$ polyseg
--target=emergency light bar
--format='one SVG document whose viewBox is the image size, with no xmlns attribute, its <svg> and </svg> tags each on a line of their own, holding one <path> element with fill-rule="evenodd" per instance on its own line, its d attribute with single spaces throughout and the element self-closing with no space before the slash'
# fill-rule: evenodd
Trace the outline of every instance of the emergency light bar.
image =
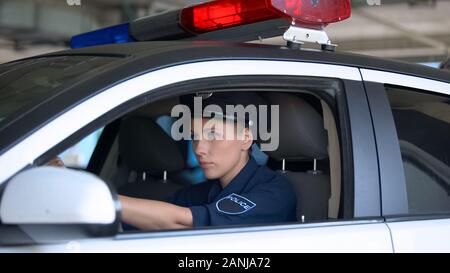
<svg viewBox="0 0 450 273">
<path fill-rule="evenodd" d="M 319 31 L 329 23 L 341 21 L 349 17 L 351 12 L 350 0 L 218 0 L 187 7 L 179 10 L 142 18 L 131 22 L 73 36 L 70 43 L 72 48 L 76 48 L 103 44 L 122 43 L 137 41 L 164 40 L 184 39 L 191 37 L 200 37 L 207 33 L 239 27 L 273 21 L 286 20 L 286 28 L 291 23 L 290 31 L 300 28 L 313 29 Z M 321 36 L 316 34 L 310 35 L 309 33 L 304 35 L 310 38 L 306 41 L 312 41 L 311 37 Z M 323 44 L 325 39 L 321 38 L 319 43 Z M 293 35 L 285 35 L 285 39 Z M 246 29 L 251 31 L 251 27 Z"/>
</svg>

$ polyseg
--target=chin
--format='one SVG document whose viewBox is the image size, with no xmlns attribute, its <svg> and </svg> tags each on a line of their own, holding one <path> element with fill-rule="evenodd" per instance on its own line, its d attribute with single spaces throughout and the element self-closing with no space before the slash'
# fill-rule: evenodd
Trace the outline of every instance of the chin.
<svg viewBox="0 0 450 273">
<path fill-rule="evenodd" d="M 212 170 L 204 170 L 204 174 L 206 178 L 211 180 L 212 179 L 216 179 L 220 178 L 220 174 L 219 173 Z"/>
<path fill-rule="evenodd" d="M 219 178 L 219 176 L 217 175 L 212 174 L 204 173 L 205 177 L 210 180 Z"/>
</svg>

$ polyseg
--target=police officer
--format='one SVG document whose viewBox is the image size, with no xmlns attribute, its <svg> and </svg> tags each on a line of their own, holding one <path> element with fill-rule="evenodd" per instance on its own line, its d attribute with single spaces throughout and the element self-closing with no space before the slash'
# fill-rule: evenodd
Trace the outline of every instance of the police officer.
<svg viewBox="0 0 450 273">
<path fill-rule="evenodd" d="M 234 115 L 230 116 L 225 114 L 226 105 L 240 105 L 261 104 L 261 98 L 254 93 L 246 92 L 228 92 L 203 95 L 201 110 L 206 110 L 209 105 L 219 106 L 224 111 L 219 113 L 215 112 L 207 118 L 203 116 L 193 116 L 191 129 L 193 137 L 193 150 L 208 181 L 180 190 L 167 202 L 119 196 L 122 207 L 122 220 L 126 223 L 142 229 L 167 229 L 225 225 L 238 225 L 295 221 L 296 196 L 293 189 L 288 181 L 280 174 L 258 164 L 249 152 L 254 140 L 253 134 L 249 127 L 255 122 L 247 116 L 243 120 Z M 195 112 L 192 106 L 193 97 L 188 95 L 186 104 Z"/>
</svg>

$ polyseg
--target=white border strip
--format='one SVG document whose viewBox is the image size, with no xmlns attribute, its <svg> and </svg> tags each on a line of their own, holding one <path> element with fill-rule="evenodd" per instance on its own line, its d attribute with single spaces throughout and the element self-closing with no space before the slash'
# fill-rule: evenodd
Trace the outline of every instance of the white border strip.
<svg viewBox="0 0 450 273">
<path fill-rule="evenodd" d="M 196 79 L 221 76 L 246 75 L 284 75 L 328 77 L 361 81 L 361 77 L 358 68 L 333 65 L 283 61 L 256 60 L 252 61 L 240 60 L 228 60 L 224 61 L 210 61 L 179 65 L 151 72 L 126 81 L 110 88 L 75 107 L 40 129 L 0 156 L 0 184 L 5 181 L 45 152 L 51 147 L 56 145 L 92 121 L 121 104 L 142 94 L 161 87 L 175 83 Z"/>
<path fill-rule="evenodd" d="M 419 89 L 421 89 L 439 93 L 443 94 L 450 95 L 450 83 L 447 83 L 434 80 L 426 79 L 418 77 L 399 74 L 395 73 L 364 69 L 361 69 L 361 73 L 364 81 L 369 81 L 397 85 Z"/>
</svg>

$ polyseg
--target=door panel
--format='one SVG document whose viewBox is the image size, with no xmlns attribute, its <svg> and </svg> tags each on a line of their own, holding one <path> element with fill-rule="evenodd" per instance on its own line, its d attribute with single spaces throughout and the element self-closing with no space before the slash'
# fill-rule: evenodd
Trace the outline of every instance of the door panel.
<svg viewBox="0 0 450 273">
<path fill-rule="evenodd" d="M 389 229 L 391 230 L 395 252 L 450 252 L 450 218 L 446 219 L 424 220 L 396 222 L 388 223 Z"/>
<path fill-rule="evenodd" d="M 356 156 L 348 161 L 355 159 L 355 193 L 357 197 L 353 199 L 353 192 L 344 192 L 344 198 L 354 202 L 356 216 L 380 216 L 380 209 L 378 177 L 374 138 L 367 102 L 358 69 L 331 65 L 270 61 L 213 61 L 203 63 L 187 64 L 155 71 L 130 80 L 106 90 L 65 113 L 39 130 L 0 158 L 0 163 L 10 160 L 17 168 L 21 164 L 32 162 L 38 156 L 83 127 L 122 104 L 154 89 L 171 84 L 189 80 L 217 76 L 240 75 L 278 75 L 311 76 L 348 78 L 344 81 L 346 99 L 349 105 L 339 106 L 343 114 L 350 116 L 349 124 L 340 124 L 352 130 L 349 143 L 343 141 L 343 147 L 351 147 Z M 286 227 L 243 228 L 225 229 L 215 229 L 188 231 L 157 232 L 145 234 L 121 235 L 115 240 L 108 239 L 90 240 L 75 242 L 71 245 L 37 246 L 13 249 L 20 251 L 70 251 L 74 246 L 86 251 L 153 251 L 157 252 L 166 251 L 182 252 L 197 251 L 251 251 L 255 252 L 266 251 L 270 252 L 285 251 L 351 252 L 360 251 L 392 252 L 392 248 L 389 230 L 385 224 L 377 221 L 354 221 L 350 223 L 342 222 L 334 223 L 290 225 Z M 348 214 L 345 218 L 352 218 L 354 214 Z M 353 184 L 353 178 L 347 182 Z M 24 156 L 19 161 L 18 155 Z"/>
</svg>

